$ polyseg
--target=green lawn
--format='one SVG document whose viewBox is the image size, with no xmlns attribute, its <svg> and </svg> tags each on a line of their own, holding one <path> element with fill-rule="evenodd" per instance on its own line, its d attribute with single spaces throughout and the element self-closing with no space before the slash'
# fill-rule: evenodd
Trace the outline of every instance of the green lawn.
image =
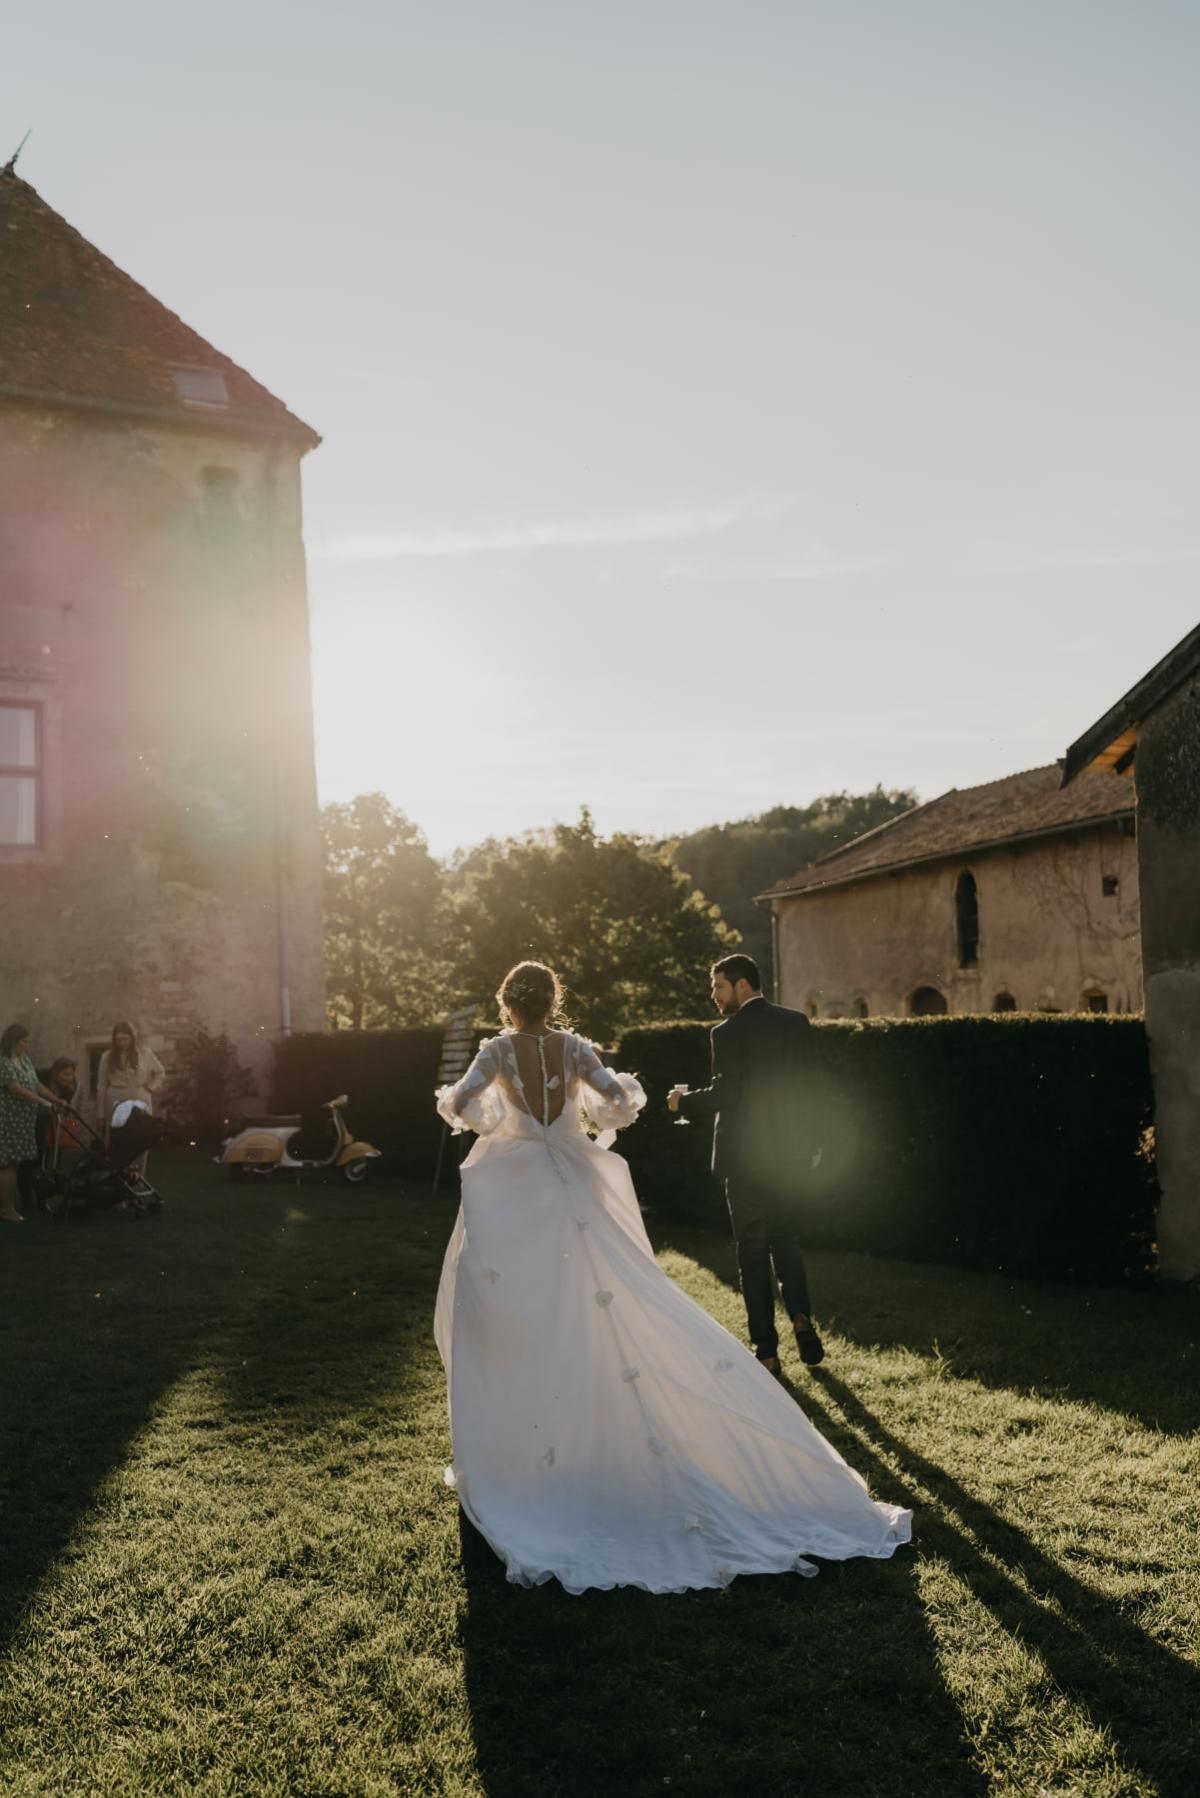
<svg viewBox="0 0 1200 1798">
<path fill-rule="evenodd" d="M 1195 1438 L 1200 1296 L 1070 1289 L 832 1254 L 813 1256 L 814 1293 L 832 1353 L 815 1375 L 788 1363 L 803 1404 L 883 1497 L 915 1507 L 915 1545 L 889 1562 L 825 1566 L 819 1579 L 741 1579 L 725 1592 L 669 1597 L 512 1589 L 440 1481 L 449 1446 L 430 1307 L 453 1203 L 386 1182 L 365 1189 L 229 1187 L 208 1167 L 158 1161 L 168 1212 L 144 1223 L 115 1217 L 56 1230 L 38 1221 L 0 1235 L 0 1560 L 0 1790 L 7 1794 L 689 1793 L 918 1798 L 944 1794 L 1200 1794 L 1200 1461 Z M 717 1235 L 663 1228 L 668 1270 L 740 1334 L 729 1245 Z"/>
</svg>

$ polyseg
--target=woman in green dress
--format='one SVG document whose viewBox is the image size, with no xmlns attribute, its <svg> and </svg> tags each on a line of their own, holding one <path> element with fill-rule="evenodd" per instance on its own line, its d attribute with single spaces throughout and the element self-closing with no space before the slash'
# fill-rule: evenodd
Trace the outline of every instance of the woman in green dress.
<svg viewBox="0 0 1200 1798">
<path fill-rule="evenodd" d="M 26 1026 L 15 1023 L 9 1025 L 0 1037 L 0 1221 L 21 1224 L 24 1220 L 16 1205 L 18 1164 L 36 1159 L 35 1121 L 39 1108 L 54 1109 L 54 1095 L 39 1081 L 35 1067 L 29 1055 L 29 1032 Z"/>
</svg>

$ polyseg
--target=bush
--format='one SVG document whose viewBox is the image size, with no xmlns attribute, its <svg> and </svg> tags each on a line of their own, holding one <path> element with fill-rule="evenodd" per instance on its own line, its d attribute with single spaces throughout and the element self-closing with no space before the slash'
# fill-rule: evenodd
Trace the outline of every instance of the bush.
<svg viewBox="0 0 1200 1798">
<path fill-rule="evenodd" d="M 443 1032 L 438 1027 L 390 1031 L 339 1031 L 291 1035 L 276 1046 L 272 1103 L 279 1111 L 299 1113 L 307 1120 L 326 1101 L 344 1092 L 348 1097 L 346 1117 L 354 1133 L 384 1151 L 391 1169 L 412 1177 L 432 1178 L 442 1126 L 433 1107 Z"/>
<path fill-rule="evenodd" d="M 1140 1150 L 1153 1113 L 1145 1028 L 1138 1017 L 1009 1015 L 1004 1016 L 827 1022 L 814 1028 L 811 1075 L 825 1127 L 820 1166 L 798 1182 L 806 1238 L 815 1245 L 1048 1276 L 1098 1279 L 1140 1277 L 1152 1268 L 1156 1186 L 1152 1166 Z M 642 1196 L 672 1214 L 708 1223 L 723 1216 L 719 1193 L 706 1168 L 711 1135 L 706 1125 L 673 1126 L 664 1113 L 665 1092 L 677 1081 L 704 1085 L 708 1071 L 707 1027 L 685 1024 L 627 1032 L 615 1064 L 642 1075 L 650 1099 L 645 1116 L 622 1143 Z"/>
<path fill-rule="evenodd" d="M 224 1133 L 224 1124 L 237 1102 L 253 1089 L 254 1077 L 239 1061 L 236 1046 L 226 1033 L 214 1035 L 198 1026 L 190 1034 L 179 1051 L 176 1070 L 171 1079 L 168 1096 L 168 1109 L 173 1116 L 187 1125 L 198 1139 L 207 1143 L 219 1143 Z"/>
</svg>

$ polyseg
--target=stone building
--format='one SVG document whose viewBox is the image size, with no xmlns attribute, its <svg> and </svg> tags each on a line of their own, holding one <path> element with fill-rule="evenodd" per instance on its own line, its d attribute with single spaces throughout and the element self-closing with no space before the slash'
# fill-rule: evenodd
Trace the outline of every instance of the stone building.
<svg viewBox="0 0 1200 1798">
<path fill-rule="evenodd" d="M 92 1071 L 115 1019 L 130 1019 L 172 1070 L 195 1026 L 230 1034 L 264 1092 L 272 1042 L 288 1029 L 323 1027 L 324 989 L 305 563 L 301 532 L 300 464 L 316 433 L 77 234 L 10 167 L 0 173 L 0 1022 L 28 1022 L 39 1060 L 70 1052 Z"/>
<path fill-rule="evenodd" d="M 1169 1278 L 1200 1280 L 1200 624 L 1068 749 L 1062 763 L 1063 785 L 1073 792 L 1085 782 L 1132 774 L 1136 785 L 1137 846 L 1141 903 L 1141 949 L 1145 986 L 1145 1010 L 1156 1105 L 1156 1164 L 1162 1196 L 1158 1223 L 1160 1268 Z"/>
<path fill-rule="evenodd" d="M 1138 882 L 1129 785 L 1110 773 L 1090 773 L 1065 792 L 1053 765 L 942 796 L 907 812 L 835 851 L 763 895 L 773 914 L 777 995 L 781 1002 L 820 1017 L 981 1013 L 1012 1010 L 1073 1011 L 1135 1011 L 1141 1008 Z"/>
</svg>

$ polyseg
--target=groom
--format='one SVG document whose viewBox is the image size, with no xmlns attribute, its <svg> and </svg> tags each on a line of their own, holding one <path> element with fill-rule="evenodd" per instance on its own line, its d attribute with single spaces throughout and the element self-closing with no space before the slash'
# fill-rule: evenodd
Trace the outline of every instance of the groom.
<svg viewBox="0 0 1200 1798">
<path fill-rule="evenodd" d="M 809 1051 L 809 1019 L 802 1013 L 777 1006 L 763 997 L 758 966 L 750 956 L 734 953 L 716 962 L 711 969 L 711 994 L 723 1020 L 711 1032 L 712 1078 L 710 1086 L 688 1094 L 669 1094 L 668 1107 L 688 1118 L 714 1117 L 712 1172 L 723 1180 L 736 1244 L 749 1332 L 758 1358 L 776 1377 L 780 1375 L 772 1260 L 803 1363 L 816 1366 L 824 1357 L 824 1347 L 813 1324 L 797 1216 L 802 1184 L 817 1147 L 805 1118 L 804 1073 Z"/>
</svg>

